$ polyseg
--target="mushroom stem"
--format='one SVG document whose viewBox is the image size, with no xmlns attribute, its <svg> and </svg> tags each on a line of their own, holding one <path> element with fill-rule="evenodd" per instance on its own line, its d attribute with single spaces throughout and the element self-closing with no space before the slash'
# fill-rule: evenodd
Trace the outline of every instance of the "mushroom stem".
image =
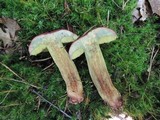
<svg viewBox="0 0 160 120">
<path fill-rule="evenodd" d="M 64 48 L 65 47 L 58 47 L 54 44 L 49 44 L 47 47 L 48 50 L 54 61 L 58 67 L 61 74 L 66 84 L 66 86 L 67 92 L 69 99 L 70 97 L 69 102 L 73 104 L 79 103 L 83 101 L 83 91 L 82 84 L 75 65 L 71 59 L 69 58 L 68 54 Z"/>
<path fill-rule="evenodd" d="M 106 66 L 101 50 L 98 44 L 92 44 L 91 47 L 89 44 L 85 50 L 85 54 L 87 61 L 90 74 L 93 81 L 97 89 L 97 90 L 102 98 L 105 102 L 109 103 L 110 106 L 114 108 L 118 108 L 122 106 L 121 98 L 120 94 L 117 89 L 116 89 L 112 83 L 111 79 Z"/>
</svg>

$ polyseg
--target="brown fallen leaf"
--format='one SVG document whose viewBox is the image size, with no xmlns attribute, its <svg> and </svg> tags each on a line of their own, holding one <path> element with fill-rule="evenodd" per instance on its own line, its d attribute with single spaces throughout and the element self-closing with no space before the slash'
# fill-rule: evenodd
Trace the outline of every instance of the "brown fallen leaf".
<svg viewBox="0 0 160 120">
<path fill-rule="evenodd" d="M 134 23 L 139 20 L 141 16 L 139 10 L 136 8 L 135 8 L 132 13 L 132 22 Z"/>
<path fill-rule="evenodd" d="M 16 35 L 16 31 L 20 30 L 20 27 L 16 21 L 12 19 L 3 17 L 4 18 L 0 18 L 0 25 L 1 23 L 0 30 L 0 39 L 2 42 L 2 44 L 0 44 L 0 48 L 2 48 L 0 50 L 3 50 L 4 53 L 11 54 L 15 51 L 15 47 L 16 49 L 18 45 L 16 45 L 16 43 L 18 36 Z"/>
<path fill-rule="evenodd" d="M 138 0 L 137 5 L 137 7 L 133 10 L 132 15 L 133 17 L 132 20 L 134 24 L 136 21 L 144 21 L 151 15 L 152 11 L 149 6 L 149 5 L 148 1 L 144 0 Z"/>
<path fill-rule="evenodd" d="M 153 13 L 155 13 L 160 16 L 160 0 L 148 0 L 152 9 Z"/>
<path fill-rule="evenodd" d="M 1 18 L 0 19 L 1 23 L 8 28 L 10 35 L 12 39 L 13 40 L 14 40 L 16 31 L 20 30 L 20 27 L 16 21 L 12 19 L 3 17 Z"/>
<path fill-rule="evenodd" d="M 6 27 L 4 30 L 6 31 L 3 31 L 0 27 L 0 39 L 2 39 L 3 43 L 4 48 L 5 47 L 10 46 L 12 46 L 12 41 L 10 36 L 9 31 Z"/>
<path fill-rule="evenodd" d="M 11 39 L 9 31 L 7 28 L 3 29 L 3 31 L 0 27 L 0 40 L 2 40 L 2 45 L 1 43 L 0 50 L 1 50 L 0 53 L 12 54 L 15 50 L 15 46 L 16 48 L 15 43 L 12 39 Z M 16 40 L 16 37 L 15 38 Z"/>
</svg>

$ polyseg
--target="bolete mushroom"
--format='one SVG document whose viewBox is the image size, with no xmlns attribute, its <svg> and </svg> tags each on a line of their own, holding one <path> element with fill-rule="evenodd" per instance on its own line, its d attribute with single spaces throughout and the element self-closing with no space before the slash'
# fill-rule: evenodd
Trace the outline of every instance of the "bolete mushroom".
<svg viewBox="0 0 160 120">
<path fill-rule="evenodd" d="M 95 29 L 94 29 L 87 33 L 83 36 L 78 39 L 74 42 L 72 44 L 69 50 L 69 54 L 72 59 L 74 59 L 78 57 L 84 52 L 86 57 L 89 70 L 91 77 L 99 93 L 103 100 L 109 104 L 113 109 L 117 109 L 121 108 L 122 104 L 122 101 L 121 96 L 117 89 L 116 89 L 112 83 L 111 79 L 106 66 L 99 44 L 108 43 L 116 39 L 117 37 L 116 33 L 110 29 L 104 27 L 100 27 Z"/>
<path fill-rule="evenodd" d="M 69 98 L 70 98 L 69 101 L 70 103 L 75 104 L 82 102 L 84 98 L 83 97 L 83 89 L 81 81 L 77 70 L 75 65 L 71 59 L 70 58 L 62 43 L 66 43 L 74 41 L 78 36 L 75 34 L 67 30 L 58 30 L 50 33 L 42 34 L 37 36 L 32 40 L 30 45 L 29 47 L 29 51 L 30 55 L 36 55 L 43 51 L 44 49 L 48 49 L 49 52 L 53 59 L 55 63 L 58 67 L 61 74 L 66 84 L 67 93 Z"/>
</svg>

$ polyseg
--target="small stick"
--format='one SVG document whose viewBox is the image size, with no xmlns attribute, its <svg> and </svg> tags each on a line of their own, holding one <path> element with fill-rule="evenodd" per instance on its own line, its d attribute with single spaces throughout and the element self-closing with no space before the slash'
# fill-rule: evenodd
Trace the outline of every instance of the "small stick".
<svg viewBox="0 0 160 120">
<path fill-rule="evenodd" d="M 31 91 L 42 99 L 49 104 L 51 104 L 49 105 L 53 107 L 62 113 L 67 117 L 71 119 L 72 117 L 59 108 L 46 99 L 41 95 L 34 90 Z"/>
<path fill-rule="evenodd" d="M 22 80 L 25 80 L 21 77 L 11 69 L 6 65 L 1 62 L 0 63 L 0 64 L 10 71 L 11 72 L 16 76 Z"/>
<path fill-rule="evenodd" d="M 93 26 L 91 26 L 82 36 L 86 34 L 95 27 L 97 26 L 95 25 Z"/>
<path fill-rule="evenodd" d="M 36 60 L 31 60 L 31 62 L 41 62 L 46 61 L 53 58 L 49 57 L 47 58 Z"/>
<path fill-rule="evenodd" d="M 42 71 L 44 71 L 53 65 L 54 65 L 53 61 L 52 63 L 43 69 Z"/>
</svg>

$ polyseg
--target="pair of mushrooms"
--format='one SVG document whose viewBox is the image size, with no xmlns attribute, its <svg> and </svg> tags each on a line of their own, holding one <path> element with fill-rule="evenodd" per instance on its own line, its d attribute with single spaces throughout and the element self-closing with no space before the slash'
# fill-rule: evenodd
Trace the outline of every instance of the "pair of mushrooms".
<svg viewBox="0 0 160 120">
<path fill-rule="evenodd" d="M 79 38 L 78 37 L 77 35 L 67 30 L 58 30 L 50 33 L 42 34 L 38 36 L 35 37 L 32 41 L 29 47 L 30 56 L 31 55 L 36 55 L 43 51 L 43 50 L 47 48 L 55 63 L 58 67 L 61 74 L 66 84 L 67 94 L 69 98 L 69 102 L 73 104 L 76 104 L 82 102 L 84 98 L 83 93 L 83 89 L 81 80 L 75 65 L 71 59 L 74 59 L 78 57 L 82 54 L 85 53 L 90 74 L 93 81 L 98 91 L 98 92 L 104 101 L 108 103 L 113 109 L 117 109 L 121 108 L 122 104 L 122 101 L 121 96 L 117 89 L 116 89 L 112 83 L 111 79 L 106 66 L 99 44 L 106 43 L 110 42 L 116 39 L 117 37 L 116 33 L 110 29 L 104 27 L 101 27 L 94 29 L 89 32 L 83 36 Z M 69 50 L 69 55 L 67 52 L 64 47 L 62 43 L 67 43 L 69 42 L 73 42 Z"/>
</svg>

